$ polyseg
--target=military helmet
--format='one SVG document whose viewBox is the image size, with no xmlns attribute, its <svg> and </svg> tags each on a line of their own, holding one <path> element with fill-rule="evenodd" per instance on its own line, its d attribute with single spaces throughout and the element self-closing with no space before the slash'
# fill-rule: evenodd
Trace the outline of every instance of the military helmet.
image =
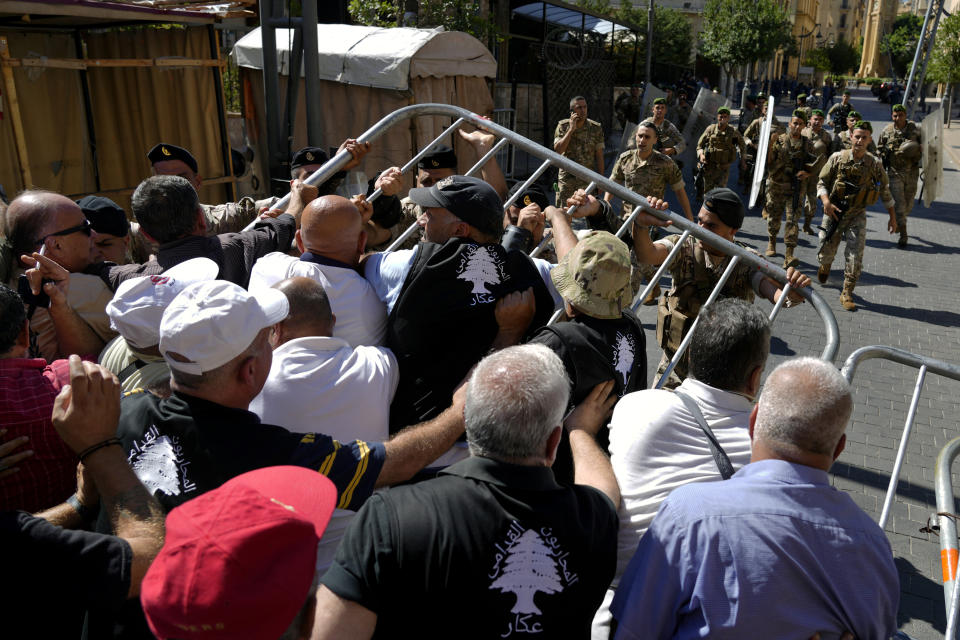
<svg viewBox="0 0 960 640">
<path fill-rule="evenodd" d="M 915 160 L 919 158 L 922 152 L 922 148 L 920 144 L 912 140 L 908 140 L 901 144 L 898 151 L 904 158 L 911 160 Z"/>
</svg>

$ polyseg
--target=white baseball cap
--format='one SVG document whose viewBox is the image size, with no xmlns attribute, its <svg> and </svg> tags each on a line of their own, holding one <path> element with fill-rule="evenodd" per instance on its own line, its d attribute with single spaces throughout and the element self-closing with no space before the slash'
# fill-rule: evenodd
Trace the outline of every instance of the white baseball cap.
<svg viewBox="0 0 960 640">
<path fill-rule="evenodd" d="M 132 347 L 142 349 L 155 346 L 160 342 L 160 325 L 163 312 L 179 293 L 191 284 L 213 280 L 218 276 L 219 268 L 213 260 L 201 257 L 186 261 L 166 270 L 162 274 L 129 279 L 120 284 L 114 296 L 105 308 L 110 320 L 111 328 L 119 333 Z"/>
<path fill-rule="evenodd" d="M 190 374 L 199 375 L 224 365 L 247 349 L 260 331 L 285 319 L 289 313 L 289 304 L 286 296 L 278 290 L 269 287 L 252 293 L 231 282 L 218 280 L 190 285 L 177 296 L 164 312 L 160 326 L 160 350 L 170 367 Z M 180 361 L 169 356 L 171 352 L 183 357 L 188 361 Z"/>
</svg>

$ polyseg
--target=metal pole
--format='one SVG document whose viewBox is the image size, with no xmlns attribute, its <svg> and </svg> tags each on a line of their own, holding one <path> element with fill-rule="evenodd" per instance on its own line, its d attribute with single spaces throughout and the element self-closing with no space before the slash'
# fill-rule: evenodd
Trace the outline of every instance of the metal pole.
<svg viewBox="0 0 960 640">
<path fill-rule="evenodd" d="M 237 195 L 236 190 L 236 180 L 234 179 L 232 157 L 230 147 L 229 135 L 227 127 L 221 70 L 220 65 L 212 68 L 218 115 L 218 124 L 221 141 L 221 158 L 224 175 L 232 179 L 228 184 L 231 200 L 235 200 Z M 217 35 L 213 25 L 208 25 L 208 34 L 211 58 L 219 61 L 220 57 Z"/>
<path fill-rule="evenodd" d="M 694 321 L 660 379 L 656 382 L 655 389 L 661 389 L 667 380 L 687 348 L 700 319 L 699 314 Z M 720 292 L 733 272 L 740 259 L 740 255 L 733 255 L 727 267 L 724 271 L 719 281 L 711 293 L 707 300 L 701 307 L 702 308 L 712 303 L 718 296 Z"/>
<path fill-rule="evenodd" d="M 631 305 L 631 310 L 635 312 L 650 293 L 672 263 L 684 243 L 690 235 L 690 230 L 685 230 L 681 235 L 680 239 L 674 244 L 667 256 L 656 272 L 650 279 L 643 291 L 634 299 Z"/>
<path fill-rule="evenodd" d="M 302 5 L 303 17 L 302 34 L 305 88 L 305 98 L 307 129 L 307 143 L 311 146 L 324 146 L 321 112 L 321 103 L 319 83 L 319 60 L 317 27 L 318 19 L 317 0 L 303 0 Z"/>
<path fill-rule="evenodd" d="M 931 7 L 934 2 L 938 2 L 938 8 L 934 19 L 934 23 L 932 28 L 921 68 L 920 74 L 917 80 L 918 92 L 918 97 L 915 101 L 911 102 L 910 111 L 907 117 L 913 118 L 915 109 L 919 102 L 919 94 L 922 94 L 924 87 L 924 80 L 928 62 L 934 51 L 935 37 L 942 11 L 942 0 L 931 0 Z"/>
<path fill-rule="evenodd" d="M 773 309 L 770 314 L 768 319 L 770 323 L 773 323 L 786 301 L 792 285 L 788 282 L 781 291 L 781 295 L 775 304 Z"/>
<path fill-rule="evenodd" d="M 654 0 L 649 0 L 648 9 L 648 19 L 646 45 L 645 76 L 645 82 L 648 86 L 652 81 L 651 69 L 652 67 L 652 52 L 653 34 L 654 12 Z"/>
<path fill-rule="evenodd" d="M 262 74 L 264 88 L 265 110 L 265 124 L 268 152 L 268 170 L 267 183 L 273 178 L 281 175 L 279 144 L 280 135 L 279 130 L 279 84 L 276 49 L 276 32 L 270 21 L 273 15 L 274 0 L 261 0 L 260 5 L 260 13 L 263 67 Z"/>
<path fill-rule="evenodd" d="M 908 81 L 905 89 L 904 98 L 907 102 L 907 105 L 911 105 L 913 101 L 911 98 L 911 92 L 915 75 L 916 69 L 926 36 L 927 28 L 933 7 L 934 2 L 930 0 L 927 9 L 920 36 L 917 45 L 914 58 L 911 67 Z M 912 117 L 912 107 L 908 114 Z"/>
<path fill-rule="evenodd" d="M 941 551 L 941 562 L 943 581 L 944 601 L 948 611 L 951 611 L 956 582 L 958 551 L 957 524 L 952 515 L 939 515 L 939 535 Z M 943 514 L 952 514 L 956 512 L 956 504 L 953 493 L 951 467 L 960 450 L 960 438 L 955 438 L 945 445 L 937 457 L 935 468 L 935 489 L 937 512 Z M 952 616 L 953 624 L 948 619 L 948 629 L 955 633 L 955 616 Z M 944 637 L 951 638 L 950 634 Z"/>
<path fill-rule="evenodd" d="M 899 448 L 892 472 L 880 518 L 878 524 L 880 528 L 884 529 L 888 518 L 890 509 L 894 500 L 900 472 L 906 453 L 907 444 L 911 433 L 922 388 L 927 370 L 926 364 L 920 367 L 911 403 L 907 415 Z"/>
<path fill-rule="evenodd" d="M 286 166 L 292 154 L 294 145 L 294 130 L 299 90 L 300 73 L 302 58 L 302 27 L 294 27 L 293 41 L 288 60 L 288 80 L 286 96 L 286 102 L 284 110 L 283 144 L 280 150 L 282 154 L 281 164 Z"/>
</svg>

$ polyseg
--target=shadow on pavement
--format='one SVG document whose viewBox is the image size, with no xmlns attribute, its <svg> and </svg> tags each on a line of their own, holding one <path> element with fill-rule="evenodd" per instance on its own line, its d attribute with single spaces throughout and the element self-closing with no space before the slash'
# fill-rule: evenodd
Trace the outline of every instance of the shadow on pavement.
<svg viewBox="0 0 960 640">
<path fill-rule="evenodd" d="M 937 255 L 960 254 L 960 247 L 949 246 L 930 241 L 921 237 L 910 236 L 908 246 L 905 250 L 898 247 L 896 240 L 877 239 L 871 240 L 867 240 L 866 244 L 871 247 L 875 247 L 879 249 L 887 249 L 895 251 L 915 252 L 922 254 Z M 898 238 L 895 234 L 892 238 Z"/>
<path fill-rule="evenodd" d="M 897 627 L 901 628 L 910 622 L 916 620 L 925 622 L 942 634 L 946 629 L 946 612 L 942 602 L 942 585 L 928 578 L 907 559 L 897 556 L 894 560 L 901 583 L 901 600 L 897 618 Z"/>
<path fill-rule="evenodd" d="M 770 355 L 794 356 L 798 353 L 789 347 L 787 342 L 780 338 L 772 335 L 770 345 Z"/>
<path fill-rule="evenodd" d="M 890 478 L 890 473 L 884 473 L 877 471 L 866 469 L 840 461 L 835 461 L 830 470 L 831 475 L 844 477 L 859 483 L 879 489 L 886 492 Z M 936 499 L 934 491 L 930 488 L 919 485 L 906 480 L 900 479 L 897 485 L 897 495 L 906 498 L 922 502 L 931 506 L 931 510 L 935 510 Z"/>
<path fill-rule="evenodd" d="M 933 310 L 918 308 L 905 308 L 897 306 L 877 303 L 872 303 L 868 300 L 858 299 L 857 303 L 862 308 L 876 313 L 900 318 L 909 319 L 951 328 L 960 326 L 960 314 L 951 311 Z"/>
</svg>

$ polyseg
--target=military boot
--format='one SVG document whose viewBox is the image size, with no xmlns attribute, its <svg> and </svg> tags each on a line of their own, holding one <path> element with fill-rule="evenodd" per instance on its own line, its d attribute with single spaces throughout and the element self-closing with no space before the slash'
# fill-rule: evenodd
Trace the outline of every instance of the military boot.
<svg viewBox="0 0 960 640">
<path fill-rule="evenodd" d="M 776 245 L 777 241 L 775 237 L 768 240 L 768 247 L 765 252 L 765 256 L 771 257 L 776 255 Z"/>
<path fill-rule="evenodd" d="M 658 303 L 658 300 L 661 294 L 661 289 L 659 285 L 656 285 L 651 291 L 648 296 L 644 298 L 642 304 L 646 306 L 652 306 Z"/>
<path fill-rule="evenodd" d="M 811 226 L 811 221 L 807 220 L 804 225 L 803 227 L 803 231 L 808 234 L 810 235 L 814 235 L 814 232 Z"/>
<path fill-rule="evenodd" d="M 799 259 L 794 256 L 794 247 L 786 247 L 785 251 L 783 267 L 785 269 L 792 267 L 794 267 L 799 263 Z"/>
<path fill-rule="evenodd" d="M 855 311 L 857 307 L 853 299 L 854 284 L 848 280 L 844 281 L 843 289 L 840 296 L 840 303 L 843 308 L 848 311 Z"/>
<path fill-rule="evenodd" d="M 830 270 L 830 265 L 825 265 L 821 264 L 818 269 L 817 276 L 818 280 L 821 284 L 825 284 L 829 278 Z"/>
<path fill-rule="evenodd" d="M 900 236 L 898 242 L 898 247 L 903 248 L 907 246 L 908 237 L 906 225 L 905 223 L 900 226 L 899 232 Z"/>
</svg>

